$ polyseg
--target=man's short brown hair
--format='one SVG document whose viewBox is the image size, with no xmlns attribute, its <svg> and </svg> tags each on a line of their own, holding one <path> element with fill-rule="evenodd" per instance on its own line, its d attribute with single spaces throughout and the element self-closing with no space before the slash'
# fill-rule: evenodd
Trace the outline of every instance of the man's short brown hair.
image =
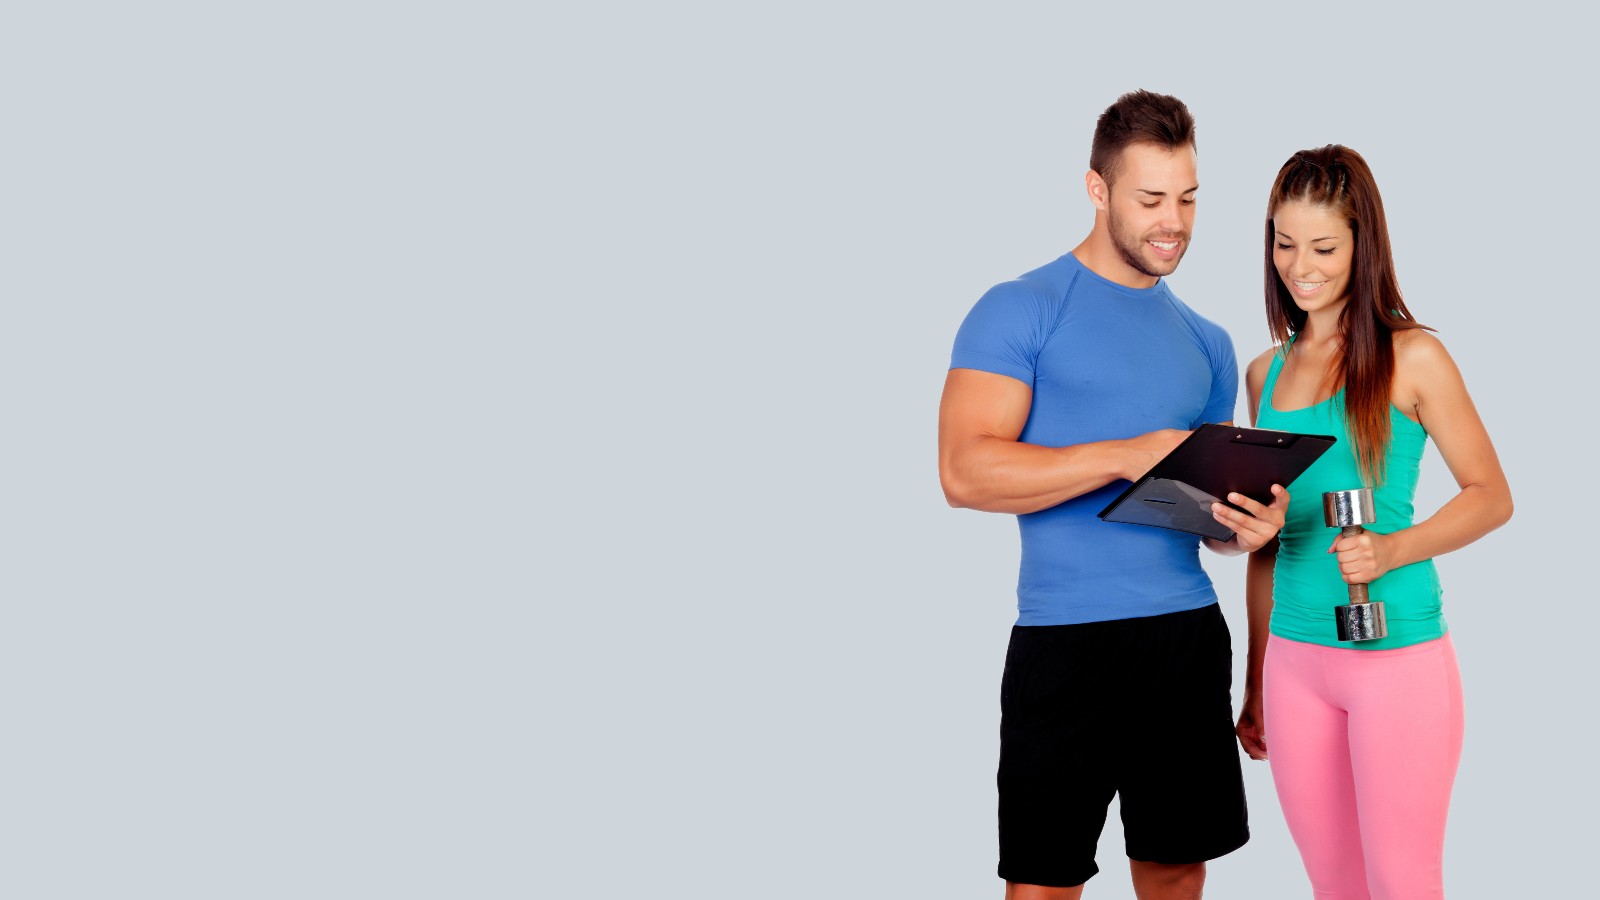
<svg viewBox="0 0 1600 900">
<path fill-rule="evenodd" d="M 1150 143 L 1172 151 L 1184 146 L 1195 147 L 1195 123 L 1185 104 L 1174 97 L 1140 89 L 1124 94 L 1102 113 L 1097 122 L 1091 147 L 1090 168 L 1099 174 L 1110 186 L 1113 182 L 1123 149 L 1133 143 Z"/>
</svg>

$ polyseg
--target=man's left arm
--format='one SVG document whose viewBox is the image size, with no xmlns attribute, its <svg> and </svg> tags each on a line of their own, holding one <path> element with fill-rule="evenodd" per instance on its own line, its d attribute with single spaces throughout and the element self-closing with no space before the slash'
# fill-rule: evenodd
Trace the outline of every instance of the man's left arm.
<svg viewBox="0 0 1600 900">
<path fill-rule="evenodd" d="M 1213 503 L 1212 510 L 1214 518 L 1235 532 L 1235 536 L 1231 541 L 1223 542 L 1203 537 L 1203 544 L 1220 555 L 1230 556 L 1253 552 L 1264 547 L 1276 538 L 1284 523 L 1289 497 L 1287 490 L 1281 485 L 1274 484 L 1270 487 L 1274 498 L 1270 505 L 1264 505 L 1253 499 L 1238 493 L 1228 493 L 1226 500 L 1244 508 L 1249 514 L 1242 513 L 1223 503 Z M 1219 424 L 1232 425 L 1232 421 Z"/>
<path fill-rule="evenodd" d="M 1212 510 L 1214 518 L 1235 532 L 1235 538 L 1225 542 L 1206 538 L 1202 541 L 1210 550 L 1226 557 L 1257 551 L 1275 539 L 1284 522 L 1289 496 L 1284 486 L 1272 485 L 1273 501 L 1267 506 L 1239 493 L 1231 493 L 1224 499 L 1245 509 L 1241 512 L 1223 503 L 1214 503 Z M 1238 367 L 1231 339 L 1223 329 L 1208 322 L 1211 330 L 1207 354 L 1213 369 L 1212 392 L 1200 421 L 1234 426 L 1233 413 L 1236 405 L 1238 382 Z M 1263 375 L 1253 363 L 1246 379 L 1252 419 L 1258 390 L 1254 380 Z"/>
</svg>

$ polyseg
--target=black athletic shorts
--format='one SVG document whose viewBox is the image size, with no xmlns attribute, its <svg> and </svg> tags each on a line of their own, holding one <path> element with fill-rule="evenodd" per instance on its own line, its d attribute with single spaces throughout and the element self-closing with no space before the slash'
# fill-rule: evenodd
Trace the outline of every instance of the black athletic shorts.
<svg viewBox="0 0 1600 900">
<path fill-rule="evenodd" d="M 1095 849 L 1113 794 L 1119 794 L 1128 858 L 1172 865 L 1215 859 L 1240 847 L 1248 840 L 1246 808 L 1230 698 L 1232 663 L 1229 630 L 1217 604 L 1202 609 L 1142 618 L 1057 626 L 1016 626 L 1012 632 L 1001 685 L 1001 758 L 998 772 L 1000 857 L 998 875 L 1012 882 L 1062 887 L 1082 884 L 1097 872 Z"/>
</svg>

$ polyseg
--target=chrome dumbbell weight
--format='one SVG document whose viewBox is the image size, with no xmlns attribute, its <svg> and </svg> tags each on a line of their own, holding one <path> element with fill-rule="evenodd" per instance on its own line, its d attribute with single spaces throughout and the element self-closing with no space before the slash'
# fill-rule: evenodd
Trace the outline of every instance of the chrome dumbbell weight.
<svg viewBox="0 0 1600 900">
<path fill-rule="evenodd" d="M 1369 600 L 1368 585 L 1364 583 L 1347 583 L 1350 604 L 1334 608 L 1338 639 L 1342 641 L 1362 641 L 1385 637 L 1388 631 L 1383 603 Z M 1323 494 L 1325 521 L 1328 526 L 1341 528 L 1344 535 L 1363 534 L 1363 526 L 1377 521 L 1373 493 L 1369 487 L 1354 490 L 1329 492 Z"/>
</svg>

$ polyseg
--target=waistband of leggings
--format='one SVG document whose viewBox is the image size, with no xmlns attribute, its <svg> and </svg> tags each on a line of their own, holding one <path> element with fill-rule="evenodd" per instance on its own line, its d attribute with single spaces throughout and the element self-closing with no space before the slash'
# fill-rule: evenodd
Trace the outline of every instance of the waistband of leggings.
<svg viewBox="0 0 1600 900">
<path fill-rule="evenodd" d="M 1345 655 L 1358 654 L 1364 657 L 1384 658 L 1395 657 L 1427 652 L 1439 652 L 1446 648 L 1454 648 L 1447 631 L 1443 636 L 1416 644 L 1400 647 L 1368 650 L 1355 647 L 1335 647 L 1293 640 L 1273 634 L 1269 636 L 1268 648 L 1279 647 L 1281 651 L 1309 655 Z"/>
</svg>

